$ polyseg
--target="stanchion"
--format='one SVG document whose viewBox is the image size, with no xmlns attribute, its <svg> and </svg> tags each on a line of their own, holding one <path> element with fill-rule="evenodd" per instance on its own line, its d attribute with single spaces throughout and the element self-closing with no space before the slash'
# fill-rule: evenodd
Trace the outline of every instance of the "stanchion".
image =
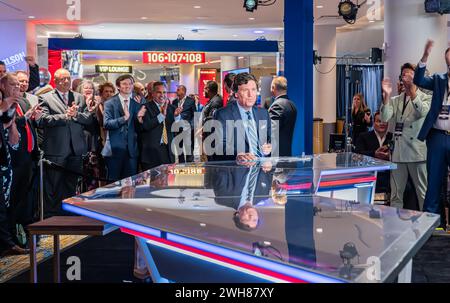
<svg viewBox="0 0 450 303">
<path fill-rule="evenodd" d="M 41 222 L 44 218 L 44 185 L 43 181 L 44 173 L 43 165 L 44 165 L 43 161 L 43 157 L 41 154 L 39 162 L 40 172 L 40 220 Z"/>
</svg>

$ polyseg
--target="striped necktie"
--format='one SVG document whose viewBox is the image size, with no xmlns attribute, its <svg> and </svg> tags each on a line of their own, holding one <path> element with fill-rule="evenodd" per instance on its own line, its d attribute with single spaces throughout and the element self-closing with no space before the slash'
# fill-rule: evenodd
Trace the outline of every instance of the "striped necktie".
<svg viewBox="0 0 450 303">
<path fill-rule="evenodd" d="M 259 157 L 263 156 L 262 155 L 259 148 L 258 137 L 256 129 L 255 121 L 253 119 L 250 111 L 246 111 L 248 121 L 247 126 L 248 134 L 247 132 L 250 148 L 250 152 Z"/>
</svg>

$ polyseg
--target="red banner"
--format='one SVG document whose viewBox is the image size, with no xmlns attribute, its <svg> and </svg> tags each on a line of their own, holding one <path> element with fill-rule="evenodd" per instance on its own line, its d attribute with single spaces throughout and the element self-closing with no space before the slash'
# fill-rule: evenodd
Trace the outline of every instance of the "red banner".
<svg viewBox="0 0 450 303">
<path fill-rule="evenodd" d="M 59 69 L 62 68 L 62 50 L 53 50 L 49 49 L 48 52 L 48 70 L 51 76 L 51 80 L 49 84 L 53 87 L 55 87 L 54 77 L 54 73 Z"/>
<path fill-rule="evenodd" d="M 201 69 L 200 72 L 198 87 L 198 92 L 201 104 L 205 105 L 209 99 L 205 97 L 204 90 L 208 81 L 216 81 L 216 69 Z"/>
<path fill-rule="evenodd" d="M 143 52 L 143 63 L 152 64 L 187 64 L 206 63 L 206 57 L 204 52 Z"/>
</svg>

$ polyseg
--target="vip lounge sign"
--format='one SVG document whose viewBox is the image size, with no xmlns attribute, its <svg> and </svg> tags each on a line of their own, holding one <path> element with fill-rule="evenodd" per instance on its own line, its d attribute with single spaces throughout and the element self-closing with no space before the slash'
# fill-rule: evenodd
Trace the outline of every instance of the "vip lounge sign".
<svg viewBox="0 0 450 303">
<path fill-rule="evenodd" d="M 121 74 L 127 73 L 131 74 L 132 72 L 132 66 L 116 66 L 100 65 L 96 65 L 95 68 L 96 73 L 123 73 Z"/>
</svg>

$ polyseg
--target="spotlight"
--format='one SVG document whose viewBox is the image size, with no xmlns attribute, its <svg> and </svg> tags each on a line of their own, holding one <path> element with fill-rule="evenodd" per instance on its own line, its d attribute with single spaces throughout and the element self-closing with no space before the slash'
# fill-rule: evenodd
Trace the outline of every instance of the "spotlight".
<svg viewBox="0 0 450 303">
<path fill-rule="evenodd" d="M 257 9 L 258 4 L 258 0 L 244 0 L 244 2 L 243 6 L 248 12 L 252 12 Z"/>
<path fill-rule="evenodd" d="M 360 6 L 355 4 L 350 0 L 341 0 L 341 1 L 338 6 L 338 12 L 340 16 L 342 16 L 345 21 L 350 24 L 354 24 L 356 21 L 357 13 Z"/>
</svg>

